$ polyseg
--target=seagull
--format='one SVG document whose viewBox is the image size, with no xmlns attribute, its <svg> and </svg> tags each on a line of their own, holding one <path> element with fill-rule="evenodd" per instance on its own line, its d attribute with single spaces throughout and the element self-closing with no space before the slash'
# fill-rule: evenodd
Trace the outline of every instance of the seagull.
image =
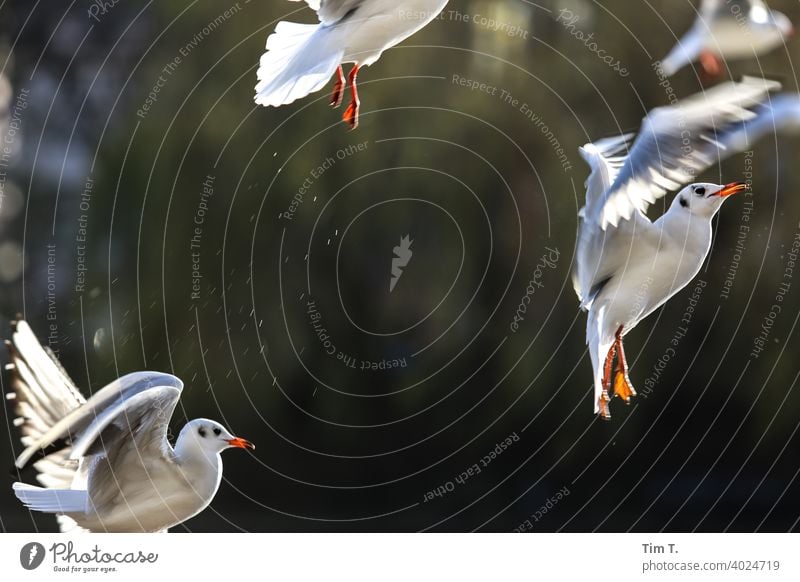
<svg viewBox="0 0 800 582">
<path fill-rule="evenodd" d="M 680 190 L 667 211 L 653 223 L 644 215 L 650 203 L 690 182 L 698 174 L 736 151 L 729 144 L 728 138 L 741 139 L 742 128 L 757 116 L 754 110 L 764 103 L 781 84 L 771 81 L 746 77 L 740 82 L 728 82 L 669 106 L 654 109 L 645 118 L 634 142 L 632 134 L 609 138 L 582 146 L 580 153 L 591 169 L 586 185 L 586 205 L 580 210 L 573 283 L 582 309 L 588 312 L 586 337 L 594 372 L 594 410 L 604 419 L 610 419 L 610 392 L 628 403 L 636 393 L 630 381 L 622 338 L 641 321 L 688 284 L 698 273 L 710 250 L 712 238 L 712 220 L 728 197 L 746 189 L 746 184 L 735 182 L 727 184 L 693 183 Z"/>
<path fill-rule="evenodd" d="M 794 28 L 788 17 L 780 12 L 769 9 L 763 0 L 702 0 L 698 16 L 693 25 L 661 63 L 663 73 L 670 77 L 689 63 L 699 60 L 706 74 L 713 78 L 721 77 L 723 70 L 723 61 L 727 59 L 742 59 L 766 53 L 778 47 L 794 34 Z"/>
<path fill-rule="evenodd" d="M 291 103 L 321 89 L 335 73 L 336 77 L 330 104 L 336 108 L 342 103 L 346 84 L 351 88 L 351 100 L 343 115 L 343 121 L 353 129 L 358 126 L 360 106 L 357 85 L 357 76 L 361 67 L 368 66 L 377 61 L 385 50 L 401 42 L 425 26 L 438 16 L 448 0 L 304 0 L 316 12 L 320 23 L 312 25 L 281 21 L 266 42 L 267 52 L 261 57 L 255 99 L 256 104 L 275 107 Z M 343 67 L 344 63 L 354 63 L 346 80 Z"/>
<path fill-rule="evenodd" d="M 6 341 L 11 357 L 10 369 L 13 391 L 6 397 L 14 403 L 23 444 L 27 447 L 16 460 L 16 468 L 22 469 L 32 462 L 42 487 L 15 482 L 12 487 L 18 499 L 31 510 L 57 514 L 61 531 L 118 532 L 153 532 L 164 531 L 196 515 L 209 505 L 220 485 L 222 474 L 221 452 L 230 447 L 254 450 L 254 444 L 232 435 L 222 425 L 207 419 L 192 420 L 183 427 L 173 448 L 167 440 L 168 423 L 178 402 L 183 385 L 180 379 L 168 374 L 153 372 L 135 372 L 114 381 L 86 400 L 49 350 L 39 343 L 26 321 L 20 320 L 13 323 L 12 341 Z"/>
</svg>

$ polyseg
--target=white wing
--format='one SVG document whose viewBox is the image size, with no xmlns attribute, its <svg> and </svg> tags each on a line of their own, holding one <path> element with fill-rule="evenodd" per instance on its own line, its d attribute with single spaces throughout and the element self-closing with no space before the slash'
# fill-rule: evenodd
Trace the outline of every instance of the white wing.
<svg viewBox="0 0 800 582">
<path fill-rule="evenodd" d="M 6 343 L 12 360 L 7 367 L 11 373 L 12 392 L 5 397 L 13 403 L 17 417 L 14 422 L 19 428 L 23 445 L 29 447 L 40 441 L 60 420 L 86 403 L 85 399 L 49 351 L 42 347 L 25 321 L 12 322 L 13 329 L 12 340 Z M 69 489 L 78 464 L 68 462 L 70 447 L 66 446 L 57 451 L 51 452 L 35 463 L 38 481 L 47 487 Z"/>
<path fill-rule="evenodd" d="M 742 129 L 743 123 L 755 117 L 754 109 L 768 99 L 769 92 L 781 88 L 779 83 L 762 79 L 745 78 L 740 82 L 727 82 L 703 93 L 697 94 L 674 105 L 654 109 L 645 118 L 637 138 L 614 182 L 604 194 L 594 213 L 585 215 L 587 220 L 597 221 L 604 230 L 609 225 L 617 226 L 621 220 L 629 219 L 636 211 L 645 212 L 649 205 L 668 192 L 692 181 L 699 174 L 720 160 L 738 152 L 724 147 L 727 136 Z"/>
<path fill-rule="evenodd" d="M 304 0 L 313 10 L 317 11 L 320 22 L 326 25 L 334 24 L 346 17 L 351 15 L 363 4 L 365 0 Z M 296 2 L 301 0 L 291 0 Z"/>
<path fill-rule="evenodd" d="M 7 343 L 11 361 L 6 367 L 10 372 L 11 392 L 5 397 L 13 403 L 17 417 L 14 422 L 21 434 L 21 442 L 26 446 L 36 442 L 62 418 L 85 403 L 85 399 L 49 350 L 42 347 L 25 321 L 12 322 L 13 332 L 11 341 Z M 79 462 L 68 459 L 72 448 L 68 445 L 63 448 L 46 453 L 33 464 L 38 482 L 45 487 L 54 489 L 67 490 L 71 488 L 79 469 Z M 60 514 L 57 518 L 62 532 L 80 530 L 74 520 Z"/>
<path fill-rule="evenodd" d="M 95 394 L 84 404 L 63 417 L 37 439 L 19 456 L 16 462 L 17 467 L 22 468 L 38 451 L 46 449 L 61 440 L 68 440 L 71 444 L 69 458 L 75 460 L 87 455 L 100 454 L 109 454 L 114 447 L 147 445 L 151 446 L 154 442 L 167 453 L 167 425 L 180 396 L 182 381 L 172 375 L 154 372 L 137 372 L 123 377 L 111 383 Z"/>
<path fill-rule="evenodd" d="M 757 115 L 742 125 L 738 130 L 724 136 L 723 142 L 726 148 L 735 151 L 744 151 L 750 149 L 755 142 L 768 135 L 784 131 L 792 131 L 796 132 L 800 130 L 800 94 L 794 93 L 782 93 L 771 98 L 769 102 L 764 104 L 755 111 Z"/>
<path fill-rule="evenodd" d="M 602 208 L 606 193 L 616 179 L 625 161 L 624 153 L 633 138 L 632 133 L 587 144 L 580 149 L 581 155 L 592 170 L 586 182 L 586 204 L 579 213 L 578 239 L 575 264 L 572 274 L 572 284 L 584 310 L 589 309 L 595 297 L 612 275 L 626 260 L 628 253 L 621 246 L 630 244 L 637 226 L 642 237 L 650 225 L 646 217 L 637 211 L 634 220 L 624 221 L 616 228 L 602 229 L 593 217 L 598 215 L 598 209 Z"/>
</svg>

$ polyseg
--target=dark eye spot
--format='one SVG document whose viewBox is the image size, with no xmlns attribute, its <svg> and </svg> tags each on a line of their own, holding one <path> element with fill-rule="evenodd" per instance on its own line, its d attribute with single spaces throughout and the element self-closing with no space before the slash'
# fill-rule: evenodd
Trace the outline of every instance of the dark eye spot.
<svg viewBox="0 0 800 582">
<path fill-rule="evenodd" d="M 215 435 L 216 436 L 220 436 L 221 432 L 221 429 L 217 427 L 218 428 L 214 428 L 213 431 Z"/>
<path fill-rule="evenodd" d="M 206 431 L 204 427 L 200 427 L 198 430 L 198 433 L 201 438 L 205 438 L 206 436 Z"/>
<path fill-rule="evenodd" d="M 707 190 L 703 187 L 696 187 L 694 190 L 694 192 L 698 195 L 705 195 L 706 191 Z"/>
<path fill-rule="evenodd" d="M 686 199 L 683 197 L 682 196 L 679 200 L 680 205 L 685 208 L 688 207 L 688 203 Z"/>
</svg>

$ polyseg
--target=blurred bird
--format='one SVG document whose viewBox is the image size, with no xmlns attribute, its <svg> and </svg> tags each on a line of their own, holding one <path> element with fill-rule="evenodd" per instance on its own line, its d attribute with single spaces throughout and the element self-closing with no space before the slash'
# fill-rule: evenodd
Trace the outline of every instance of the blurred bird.
<svg viewBox="0 0 800 582">
<path fill-rule="evenodd" d="M 653 109 L 645 118 L 637 138 L 628 150 L 633 134 L 601 140 L 581 147 L 581 154 L 592 170 L 586 184 L 586 205 L 581 209 L 573 281 L 582 308 L 588 311 L 586 336 L 594 371 L 594 409 L 605 419 L 610 418 L 610 392 L 628 402 L 636 394 L 628 376 L 628 366 L 623 346 L 623 337 L 641 321 L 689 283 L 697 274 L 709 252 L 712 239 L 712 220 L 729 196 L 747 189 L 745 184 L 693 183 L 680 191 L 665 214 L 653 223 L 644 214 L 650 203 L 686 183 L 719 160 L 736 152 L 730 145 L 729 138 L 741 139 L 744 125 L 757 117 L 754 111 L 780 84 L 762 79 L 746 78 L 739 83 L 729 82 L 670 106 Z"/>
<path fill-rule="evenodd" d="M 788 17 L 778 11 L 770 10 L 762 0 L 702 0 L 698 16 L 693 25 L 661 63 L 663 73 L 669 77 L 691 62 L 699 60 L 704 71 L 711 79 L 722 76 L 724 61 L 728 59 L 742 59 L 766 53 L 778 47 L 794 34 L 794 28 Z"/>
<path fill-rule="evenodd" d="M 304 0 L 317 13 L 320 23 L 313 26 L 283 21 L 278 23 L 275 31 L 267 40 L 267 52 L 262 56 L 257 74 L 255 103 L 266 106 L 278 106 L 291 103 L 321 89 L 335 73 L 336 78 L 330 104 L 336 108 L 342 103 L 346 82 L 351 88 L 351 101 L 343 116 L 344 122 L 354 129 L 358 126 L 360 106 L 357 85 L 357 75 L 361 67 L 368 66 L 377 61 L 385 50 L 401 42 L 422 28 L 435 18 L 447 4 L 447 0 Z M 354 63 L 346 81 L 342 63 Z"/>
<path fill-rule="evenodd" d="M 765 136 L 774 133 L 789 133 L 796 134 L 800 133 L 800 94 L 794 93 L 781 93 L 770 98 L 769 102 L 762 105 L 755 110 L 755 116 L 725 138 L 725 146 L 735 151 L 742 151 L 748 149 L 750 145 Z"/>
<path fill-rule="evenodd" d="M 123 532 L 148 532 L 163 531 L 188 519 L 205 509 L 216 494 L 222 475 L 221 451 L 231 447 L 255 449 L 251 442 L 233 436 L 217 422 L 203 419 L 192 420 L 183 427 L 173 448 L 167 440 L 167 425 L 178 402 L 183 384 L 176 376 L 154 372 L 138 372 L 122 377 L 96 393 L 87 401 L 49 351 L 42 347 L 25 321 L 16 321 L 11 342 L 6 342 L 11 355 L 12 392 L 6 397 L 14 403 L 23 444 L 27 447 L 16 461 L 16 467 L 22 469 L 36 456 L 41 456 L 33 464 L 43 488 L 17 482 L 12 485 L 16 495 L 29 509 L 56 514 L 62 531 Z"/>
</svg>

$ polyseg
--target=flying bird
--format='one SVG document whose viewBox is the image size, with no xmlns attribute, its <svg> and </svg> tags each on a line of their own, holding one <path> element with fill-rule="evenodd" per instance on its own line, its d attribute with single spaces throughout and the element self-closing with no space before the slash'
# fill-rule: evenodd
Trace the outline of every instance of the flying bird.
<svg viewBox="0 0 800 582">
<path fill-rule="evenodd" d="M 343 121 L 354 129 L 358 126 L 360 107 L 356 77 L 361 67 L 368 66 L 377 61 L 385 50 L 401 42 L 431 22 L 447 4 L 447 0 L 304 0 L 317 13 L 319 24 L 301 24 L 283 21 L 278 23 L 274 33 L 266 40 L 267 51 L 261 58 L 257 76 L 255 103 L 266 106 L 279 106 L 291 103 L 321 89 L 335 74 L 335 82 L 330 101 L 331 106 L 338 107 L 343 101 L 346 85 L 350 86 L 351 100 L 343 115 Z M 354 63 L 346 80 L 343 65 L 347 63 Z"/>
<path fill-rule="evenodd" d="M 180 379 L 168 374 L 153 372 L 135 372 L 114 381 L 86 400 L 48 349 L 43 348 L 26 322 L 22 320 L 13 323 L 12 341 L 6 341 L 11 357 L 10 369 L 12 390 L 6 397 L 15 404 L 16 421 L 26 448 L 15 461 L 20 470 L 32 463 L 41 487 L 15 482 L 13 492 L 31 510 L 56 514 L 62 531 L 121 532 L 149 532 L 164 531 L 196 515 L 208 506 L 217 492 L 222 476 L 221 452 L 229 447 L 254 450 L 253 443 L 231 435 L 220 423 L 204 419 L 192 420 L 183 427 L 173 448 L 167 440 L 168 423 L 179 400 L 183 384 Z"/>
<path fill-rule="evenodd" d="M 725 60 L 751 58 L 771 51 L 778 47 L 794 34 L 794 28 L 788 17 L 782 13 L 768 8 L 764 0 L 702 0 L 697 18 L 693 25 L 661 63 L 663 73 L 669 77 L 685 66 L 698 60 L 708 77 L 716 78 L 722 75 Z"/>
<path fill-rule="evenodd" d="M 582 308 L 588 312 L 586 337 L 594 372 L 594 411 L 606 419 L 610 418 L 609 402 L 612 394 L 628 402 L 636 394 L 628 375 L 628 365 L 623 345 L 623 337 L 641 321 L 689 283 L 698 273 L 710 250 L 712 238 L 712 220 L 728 197 L 746 189 L 743 183 L 694 183 L 680 190 L 667 211 L 653 223 L 644 214 L 651 203 L 689 182 L 719 160 L 737 152 L 730 145 L 729 139 L 741 139 L 743 127 L 757 116 L 754 112 L 780 84 L 762 79 L 746 78 L 739 82 L 728 82 L 672 105 L 654 109 L 645 117 L 638 135 L 631 145 L 632 135 L 609 138 L 582 146 L 581 154 L 592 170 L 586 184 L 586 202 L 580 213 L 573 283 Z"/>
</svg>

